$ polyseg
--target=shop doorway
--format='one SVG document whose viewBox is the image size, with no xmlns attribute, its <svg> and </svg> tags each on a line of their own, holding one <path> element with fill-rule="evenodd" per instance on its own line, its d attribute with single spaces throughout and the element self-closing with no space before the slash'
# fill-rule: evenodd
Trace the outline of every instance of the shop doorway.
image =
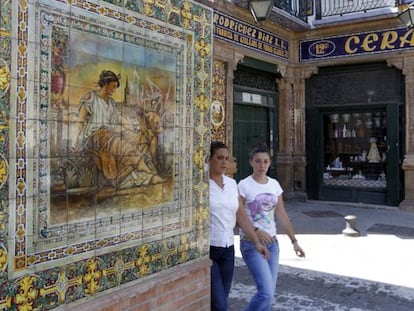
<svg viewBox="0 0 414 311">
<path fill-rule="evenodd" d="M 308 163 L 315 163 L 308 167 L 309 198 L 330 201 L 344 201 L 390 205 L 398 205 L 401 199 L 400 148 L 401 137 L 398 125 L 402 123 L 399 104 L 390 103 L 385 105 L 373 106 L 364 109 L 360 107 L 349 107 L 342 109 L 309 111 L 309 122 L 314 125 L 309 127 L 307 148 L 319 152 L 308 153 Z"/>
<path fill-rule="evenodd" d="M 242 62 L 238 66 L 234 76 L 233 117 L 233 154 L 236 159 L 237 165 L 237 171 L 233 177 L 238 181 L 252 173 L 249 163 L 249 152 L 252 146 L 258 142 L 265 142 L 269 147 L 272 158 L 277 154 L 278 148 L 278 106 L 277 102 L 278 98 L 277 85 L 276 80 L 279 76 L 276 65 L 264 62 L 253 58 L 245 57 Z M 272 177 L 276 177 L 276 168 L 275 161 L 273 161 L 268 173 Z"/>
<path fill-rule="evenodd" d="M 404 197 L 404 181 L 401 166 L 404 149 L 404 95 L 402 91 L 403 77 L 399 70 L 382 63 L 322 68 L 307 81 L 306 144 L 307 168 L 306 166 L 307 190 L 308 198 L 318 200 L 352 202 L 397 206 Z"/>
<path fill-rule="evenodd" d="M 270 147 L 272 158 L 277 150 L 277 140 L 278 135 L 277 126 L 277 112 L 275 103 L 276 99 L 276 94 L 261 92 L 254 92 L 235 87 L 235 96 L 233 117 L 234 121 L 233 134 L 233 152 L 237 162 L 237 171 L 234 178 L 238 181 L 252 173 L 249 163 L 249 153 L 251 146 L 258 142 L 264 142 Z M 276 167 L 273 160 L 269 172 L 269 176 L 276 177 Z"/>
</svg>

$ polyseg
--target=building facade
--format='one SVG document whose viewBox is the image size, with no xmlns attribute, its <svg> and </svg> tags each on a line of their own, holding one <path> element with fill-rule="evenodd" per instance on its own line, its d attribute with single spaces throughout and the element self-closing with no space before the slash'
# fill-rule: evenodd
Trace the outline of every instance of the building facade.
<svg viewBox="0 0 414 311">
<path fill-rule="evenodd" d="M 263 24 L 255 23 L 245 1 L 98 1 L 35 0 L 31 1 L 2 1 L 0 9 L 0 167 L 0 310 L 7 310 L 126 310 L 210 310 L 210 281 L 208 181 L 205 165 L 211 139 L 227 142 L 235 160 L 229 173 L 238 179 L 249 173 L 247 151 L 256 141 L 267 141 L 275 161 L 269 173 L 279 179 L 287 199 L 337 200 L 398 206 L 406 210 L 414 210 L 414 113 L 413 30 L 403 27 L 396 16 L 407 4 L 393 1 L 310 1 L 277 1 L 268 20 Z"/>
<path fill-rule="evenodd" d="M 410 59 L 412 52 L 412 30 L 401 23 L 397 15 L 407 7 L 408 1 L 367 1 L 339 2 L 335 1 L 301 2 L 291 1 L 287 4 L 277 0 L 267 21 L 262 26 L 255 23 L 248 10 L 245 1 L 232 1 L 238 6 L 238 10 L 225 1 L 215 1 L 215 57 L 229 72 L 226 79 L 228 123 L 232 125 L 225 134 L 227 141 L 233 146 L 237 169 L 233 175 L 237 179 L 248 174 L 247 157 L 248 149 L 254 141 L 263 140 L 269 144 L 275 157 L 275 168 L 269 171 L 282 183 L 287 198 L 353 202 L 394 206 L 409 210 L 413 209 L 412 189 L 411 130 Z M 282 11 L 294 15 L 288 22 Z M 273 42 L 273 53 L 269 53 L 268 42 Z M 263 80 L 267 78 L 274 85 L 274 90 Z M 269 113 L 260 113 L 268 106 Z M 227 15 L 231 20 L 226 24 Z"/>
</svg>

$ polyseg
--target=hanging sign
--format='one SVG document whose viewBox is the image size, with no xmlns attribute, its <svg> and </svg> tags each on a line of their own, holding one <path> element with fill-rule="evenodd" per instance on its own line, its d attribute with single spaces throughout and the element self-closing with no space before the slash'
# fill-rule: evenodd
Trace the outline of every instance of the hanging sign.
<svg viewBox="0 0 414 311">
<path fill-rule="evenodd" d="M 213 20 L 214 26 L 214 36 L 219 39 L 263 53 L 287 60 L 289 59 L 288 41 L 272 33 L 271 33 L 247 23 L 236 19 L 232 17 L 217 11 L 215 11 Z"/>
<path fill-rule="evenodd" d="M 381 53 L 405 49 L 414 48 L 414 40 L 413 29 L 400 28 L 398 29 L 386 30 L 382 31 L 358 33 L 344 36 L 331 37 L 315 40 L 306 40 L 300 41 L 300 62 L 313 61 L 322 59 L 346 57 L 352 56 L 373 54 L 374 53 Z"/>
</svg>

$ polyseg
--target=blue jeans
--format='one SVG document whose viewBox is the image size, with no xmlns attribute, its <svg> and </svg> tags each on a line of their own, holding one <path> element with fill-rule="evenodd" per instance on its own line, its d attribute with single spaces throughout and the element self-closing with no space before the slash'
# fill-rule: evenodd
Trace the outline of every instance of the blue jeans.
<svg viewBox="0 0 414 311">
<path fill-rule="evenodd" d="M 270 311 L 273 299 L 276 289 L 277 276 L 279 268 L 279 246 L 276 240 L 271 243 L 266 245 L 271 255 L 267 261 L 262 254 L 257 251 L 253 242 L 246 240 L 240 240 L 240 249 L 244 260 L 257 286 L 257 291 L 244 311 Z"/>
<path fill-rule="evenodd" d="M 232 280 L 234 268 L 234 246 L 226 247 L 220 247 L 210 246 L 210 259 L 212 260 L 211 275 L 211 311 L 226 311 L 228 304 L 228 298 L 230 291 Z"/>
</svg>

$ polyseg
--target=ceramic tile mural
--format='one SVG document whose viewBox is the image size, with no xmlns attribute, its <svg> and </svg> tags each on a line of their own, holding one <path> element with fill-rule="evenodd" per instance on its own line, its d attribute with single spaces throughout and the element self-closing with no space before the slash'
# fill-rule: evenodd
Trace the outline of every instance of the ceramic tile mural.
<svg viewBox="0 0 414 311">
<path fill-rule="evenodd" d="M 50 309 L 75 301 L 79 301 L 176 265 L 206 255 L 208 251 L 208 186 L 203 165 L 210 140 L 210 111 L 212 56 L 212 11 L 196 2 L 172 0 L 116 1 L 37 0 L 13 1 L 1 1 L 0 35 L 0 309 L 21 310 Z"/>
</svg>

